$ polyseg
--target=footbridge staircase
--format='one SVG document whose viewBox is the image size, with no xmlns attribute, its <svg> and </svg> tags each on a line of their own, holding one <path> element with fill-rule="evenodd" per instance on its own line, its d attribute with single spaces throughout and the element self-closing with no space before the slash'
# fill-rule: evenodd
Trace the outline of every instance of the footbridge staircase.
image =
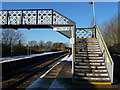
<svg viewBox="0 0 120 90">
<path fill-rule="evenodd" d="M 105 85 L 109 85 L 113 83 L 113 69 L 114 65 L 111 57 L 108 50 L 103 38 L 97 25 L 92 28 L 77 28 L 75 31 L 75 37 L 74 54 L 74 66 L 73 73 L 74 71 L 73 78 L 74 82 L 77 83 L 83 83 L 81 84 L 87 83 L 96 84 Z"/>
<path fill-rule="evenodd" d="M 78 83 L 82 83 L 101 84 L 105 84 L 109 85 L 113 83 L 113 70 L 114 64 L 110 55 L 99 28 L 98 26 L 94 26 L 93 28 L 76 28 L 76 23 L 64 16 L 56 11 L 52 9 L 30 9 L 28 10 L 0 10 L 0 24 L 2 29 L 10 28 L 14 29 L 25 28 L 29 29 L 34 28 L 51 28 L 56 31 L 60 33 L 69 38 L 72 45 L 72 53 L 73 57 L 72 64 L 72 71 L 73 79 L 72 77 L 73 82 Z"/>
</svg>

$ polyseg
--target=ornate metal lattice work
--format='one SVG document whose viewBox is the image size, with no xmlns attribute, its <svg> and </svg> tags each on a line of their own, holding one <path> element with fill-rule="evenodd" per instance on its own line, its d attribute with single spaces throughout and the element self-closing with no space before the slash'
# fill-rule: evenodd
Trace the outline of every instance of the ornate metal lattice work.
<svg viewBox="0 0 120 90">
<path fill-rule="evenodd" d="M 52 24 L 52 10 L 41 10 L 39 11 L 38 12 L 38 24 Z"/>
<path fill-rule="evenodd" d="M 0 25 L 75 25 L 75 23 L 69 19 L 57 12 L 51 9 L 39 9 L 37 10 L 4 10 L 2 11 L 1 9 L 0 14 Z"/>
<path fill-rule="evenodd" d="M 7 24 L 7 11 L 0 11 L 0 24 L 2 25 Z"/>
<path fill-rule="evenodd" d="M 54 24 L 69 24 L 69 20 L 62 16 L 56 12 L 54 10 L 54 14 L 53 19 Z"/>
<path fill-rule="evenodd" d="M 8 25 L 17 25 L 21 24 L 21 15 L 22 17 L 21 11 L 9 11 L 8 14 Z"/>
<path fill-rule="evenodd" d="M 94 30 L 76 30 L 76 38 L 94 38 L 95 37 L 94 32 Z"/>
<path fill-rule="evenodd" d="M 24 11 L 23 12 L 23 25 L 35 25 L 36 23 L 36 18 L 37 14 L 36 16 L 36 11 L 32 10 L 34 11 L 30 10 L 32 11 L 26 11 L 28 10 Z"/>
</svg>

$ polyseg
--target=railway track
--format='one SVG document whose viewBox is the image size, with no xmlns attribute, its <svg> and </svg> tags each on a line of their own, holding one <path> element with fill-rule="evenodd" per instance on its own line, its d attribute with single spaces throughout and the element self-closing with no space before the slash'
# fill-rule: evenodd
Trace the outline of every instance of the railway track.
<svg viewBox="0 0 120 90">
<path fill-rule="evenodd" d="M 38 72 L 39 75 L 45 72 L 48 68 L 56 63 L 65 56 L 68 54 L 62 54 L 64 55 L 60 55 L 58 56 L 53 58 L 53 57 L 48 60 L 47 61 L 37 65 L 26 70 L 14 76 L 13 76 L 10 78 L 1 82 L 2 88 L 3 90 L 6 89 L 15 88 L 19 88 L 20 84 L 25 84 L 23 83 L 27 81 L 25 80 L 31 79 L 29 78 L 34 77 Z M 26 88 L 29 84 L 33 83 L 32 82 L 28 84 L 27 84 Z M 37 76 L 36 79 L 38 78 Z M 35 81 L 35 78 L 34 79 Z"/>
</svg>

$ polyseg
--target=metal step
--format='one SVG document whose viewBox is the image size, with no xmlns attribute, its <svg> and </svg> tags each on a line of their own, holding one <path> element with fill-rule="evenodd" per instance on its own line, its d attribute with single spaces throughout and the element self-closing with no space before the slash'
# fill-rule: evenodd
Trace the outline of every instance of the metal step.
<svg viewBox="0 0 120 90">
<path fill-rule="evenodd" d="M 85 63 L 75 62 L 75 66 L 76 65 L 86 66 L 84 65 L 88 66 L 86 65 L 97 66 L 102 66 L 106 64 L 104 63 Z"/>
<path fill-rule="evenodd" d="M 86 69 L 75 69 L 75 72 L 81 72 L 88 73 L 86 72 L 98 73 L 107 73 L 107 70 L 105 69 L 100 69 L 96 70 L 92 69 L 94 70 Z"/>
<path fill-rule="evenodd" d="M 100 49 L 93 49 L 95 50 L 91 49 L 85 50 L 79 50 L 79 49 L 75 51 L 80 52 L 85 52 L 83 51 L 90 52 L 88 51 L 96 52 L 94 51 L 100 52 Z"/>
<path fill-rule="evenodd" d="M 94 50 L 92 51 L 96 50 L 100 51 L 100 48 L 86 48 L 80 47 L 82 48 L 76 48 L 74 49 L 81 50 L 89 50 L 87 51 L 92 50 Z"/>
<path fill-rule="evenodd" d="M 75 49 L 100 49 L 100 47 L 98 46 L 75 46 Z"/>
<path fill-rule="evenodd" d="M 75 47 L 75 49 L 80 49 L 87 50 L 92 49 L 92 50 L 96 49 L 100 49 L 100 47 L 84 47 L 86 46 L 82 47 L 83 46 L 79 47 Z"/>
<path fill-rule="evenodd" d="M 80 40 L 75 40 L 78 41 L 99 41 L 96 39 L 82 39 Z"/>
<path fill-rule="evenodd" d="M 77 73 L 76 71 L 75 75 L 81 76 L 84 77 L 85 76 L 90 77 L 91 76 L 96 77 L 97 75 L 97 77 L 101 76 L 105 77 L 104 76 L 108 77 L 108 73 Z"/>
<path fill-rule="evenodd" d="M 96 51 L 92 52 L 91 51 L 87 52 L 86 51 L 84 52 L 77 52 L 75 53 L 82 54 L 87 54 L 85 53 L 90 54 L 101 54 L 103 52 L 98 51 L 100 52 Z"/>
<path fill-rule="evenodd" d="M 94 44 L 96 45 L 86 45 L 85 46 L 90 47 L 99 47 L 101 46 Z M 78 45 L 79 44 L 75 45 L 75 47 L 79 47 L 84 46 L 84 45 L 82 45 L 84 44 Z"/>
<path fill-rule="evenodd" d="M 94 59 L 98 60 L 102 59 L 103 61 L 103 57 L 88 57 L 82 56 L 80 57 L 75 57 L 75 59 L 86 60 L 84 59 L 89 60 L 96 60 Z"/>
<path fill-rule="evenodd" d="M 98 44 L 98 41 L 76 41 L 76 43 L 96 43 L 97 42 Z"/>
<path fill-rule="evenodd" d="M 99 43 L 97 42 L 91 43 L 93 42 L 88 42 L 90 43 L 75 43 L 75 45 L 80 45 L 78 46 L 85 45 L 85 46 L 88 45 L 92 45 L 90 46 L 95 45 L 99 45 Z"/>
<path fill-rule="evenodd" d="M 86 54 L 88 53 L 84 54 L 75 54 L 76 57 L 85 56 L 93 56 L 93 57 L 97 56 L 101 56 L 103 54 L 94 54 L 96 53 L 92 54 Z"/>
<path fill-rule="evenodd" d="M 104 60 L 74 60 L 80 63 L 104 63 Z"/>
<path fill-rule="evenodd" d="M 104 66 L 76 66 L 75 64 L 75 68 L 80 68 L 81 70 L 81 68 L 85 69 L 83 68 L 88 69 L 86 68 L 90 69 L 88 68 L 93 69 L 97 69 L 101 68 L 106 69 L 106 67 Z"/>
<path fill-rule="evenodd" d="M 94 78 L 88 77 L 82 77 L 74 76 L 74 79 L 77 80 L 83 81 L 84 80 L 97 81 L 110 81 L 110 78 L 108 77 L 92 77 Z"/>
</svg>

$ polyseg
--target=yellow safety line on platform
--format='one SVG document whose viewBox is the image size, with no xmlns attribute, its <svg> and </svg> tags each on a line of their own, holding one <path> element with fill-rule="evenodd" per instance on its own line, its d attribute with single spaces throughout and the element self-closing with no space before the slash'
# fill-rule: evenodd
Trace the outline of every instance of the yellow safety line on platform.
<svg viewBox="0 0 120 90">
<path fill-rule="evenodd" d="M 101 85 L 111 85 L 113 83 L 109 82 L 85 82 L 73 81 L 73 83 L 80 84 L 88 84 Z"/>
<path fill-rule="evenodd" d="M 97 39 L 95 38 L 76 38 L 77 40 L 82 39 Z"/>
</svg>

